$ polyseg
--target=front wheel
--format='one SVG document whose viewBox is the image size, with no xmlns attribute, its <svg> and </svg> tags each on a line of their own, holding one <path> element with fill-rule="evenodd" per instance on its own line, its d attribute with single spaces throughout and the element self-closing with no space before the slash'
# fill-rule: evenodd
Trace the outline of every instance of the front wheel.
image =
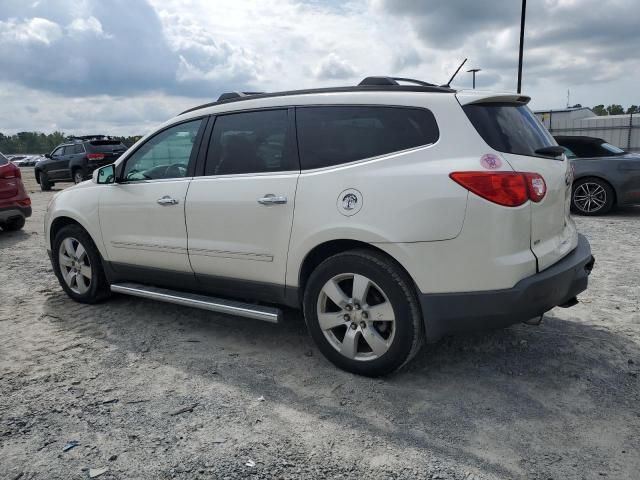
<svg viewBox="0 0 640 480">
<path fill-rule="evenodd" d="M 39 176 L 39 180 L 40 186 L 42 191 L 50 191 L 53 185 L 49 180 L 48 176 L 46 172 L 40 172 Z"/>
<path fill-rule="evenodd" d="M 63 289 L 73 300 L 83 303 L 95 303 L 109 296 L 109 286 L 103 271 L 101 257 L 92 240 L 85 230 L 78 225 L 69 225 L 62 228 L 55 236 L 52 246 L 52 262 L 54 271 Z"/>
<path fill-rule="evenodd" d="M 422 319 L 419 305 L 409 277 L 395 262 L 376 252 L 365 250 L 354 250 L 332 256 L 319 265 L 310 277 L 305 289 L 303 305 L 305 319 L 312 337 L 323 354 L 338 367 L 353 373 L 369 376 L 379 376 L 393 372 L 405 364 L 419 351 L 424 339 Z"/>
<path fill-rule="evenodd" d="M 598 178 L 585 178 L 578 181 L 573 185 L 571 207 L 574 212 L 585 216 L 603 215 L 609 212 L 612 208 L 614 204 L 614 192 L 611 186 L 606 182 Z"/>
</svg>

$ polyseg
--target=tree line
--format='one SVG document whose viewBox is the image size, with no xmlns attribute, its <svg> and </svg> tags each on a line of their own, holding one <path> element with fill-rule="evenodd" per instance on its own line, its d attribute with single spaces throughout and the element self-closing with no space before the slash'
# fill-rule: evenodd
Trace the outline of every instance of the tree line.
<svg viewBox="0 0 640 480">
<path fill-rule="evenodd" d="M 6 135 L 0 132 L 0 152 L 7 154 L 18 154 L 22 153 L 35 154 L 42 154 L 51 152 L 57 146 L 65 142 L 69 135 L 58 131 L 48 134 L 40 132 L 22 132 L 12 135 Z M 115 136 L 111 138 L 122 141 L 128 147 L 134 144 L 141 136 Z"/>
<path fill-rule="evenodd" d="M 632 114 L 640 114 L 640 106 L 636 105 L 632 105 L 625 110 L 623 106 L 618 104 L 612 104 L 605 107 L 604 103 L 596 106 L 591 107 L 591 109 L 596 115 L 601 116 L 613 115 Z M 575 104 L 570 108 L 579 108 L 583 106 L 580 104 Z"/>
</svg>

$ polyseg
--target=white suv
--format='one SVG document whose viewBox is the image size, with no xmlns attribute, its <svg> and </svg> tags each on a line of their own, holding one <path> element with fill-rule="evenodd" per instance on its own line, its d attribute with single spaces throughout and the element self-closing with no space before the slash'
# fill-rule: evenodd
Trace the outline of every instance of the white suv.
<svg viewBox="0 0 640 480">
<path fill-rule="evenodd" d="M 435 341 L 444 335 L 471 329 L 497 327 L 534 319 L 556 306 L 571 306 L 585 287 L 594 261 L 587 240 L 578 234 L 569 213 L 572 170 L 561 149 L 527 107 L 528 96 L 459 91 L 427 84 L 403 85 L 388 77 L 369 77 L 358 86 L 264 94 L 226 94 L 218 101 L 183 112 L 137 143 L 113 164 L 95 170 L 93 179 L 58 193 L 48 207 L 45 224 L 47 246 L 55 272 L 66 294 L 78 302 L 93 303 L 117 292 L 273 322 L 281 320 L 280 305 L 302 309 L 311 335 L 324 355 L 340 368 L 364 375 L 382 375 L 397 369 L 413 357 L 424 341 Z"/>
</svg>

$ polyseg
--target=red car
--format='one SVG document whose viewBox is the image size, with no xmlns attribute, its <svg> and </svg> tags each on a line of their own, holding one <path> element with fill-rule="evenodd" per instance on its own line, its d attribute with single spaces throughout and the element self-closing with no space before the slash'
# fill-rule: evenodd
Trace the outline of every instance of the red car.
<svg viewBox="0 0 640 480">
<path fill-rule="evenodd" d="M 30 217 L 32 212 L 31 205 L 31 201 L 24 187 L 21 177 L 21 172 L 19 168 L 8 160 L 1 152 L 0 155 L 0 227 L 6 231 L 13 231 L 21 229 L 24 226 L 26 217 Z"/>
</svg>

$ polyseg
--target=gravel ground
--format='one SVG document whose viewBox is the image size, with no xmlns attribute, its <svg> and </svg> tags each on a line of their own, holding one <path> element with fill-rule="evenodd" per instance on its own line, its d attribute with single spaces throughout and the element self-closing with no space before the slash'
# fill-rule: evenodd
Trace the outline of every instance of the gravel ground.
<svg viewBox="0 0 640 480">
<path fill-rule="evenodd" d="M 392 377 L 374 380 L 350 375 L 331 366 L 314 347 L 297 312 L 289 311 L 283 324 L 273 325 L 121 296 L 97 306 L 78 305 L 65 296 L 53 275 L 44 247 L 42 228 L 45 206 L 53 194 L 38 191 L 30 169 L 24 170 L 27 187 L 32 193 L 34 212 L 23 232 L 0 234 L 0 479 L 84 479 L 106 468 L 100 479 L 296 478 L 587 479 L 595 478 L 638 479 L 640 468 L 640 284 L 640 208 L 626 208 L 604 218 L 577 218 L 579 228 L 590 240 L 597 259 L 589 289 L 575 308 L 552 310 L 540 327 L 519 325 L 503 330 L 449 338 L 425 348 L 407 368 Z M 80 444 L 64 453 L 63 446 L 74 439 Z"/>
</svg>

